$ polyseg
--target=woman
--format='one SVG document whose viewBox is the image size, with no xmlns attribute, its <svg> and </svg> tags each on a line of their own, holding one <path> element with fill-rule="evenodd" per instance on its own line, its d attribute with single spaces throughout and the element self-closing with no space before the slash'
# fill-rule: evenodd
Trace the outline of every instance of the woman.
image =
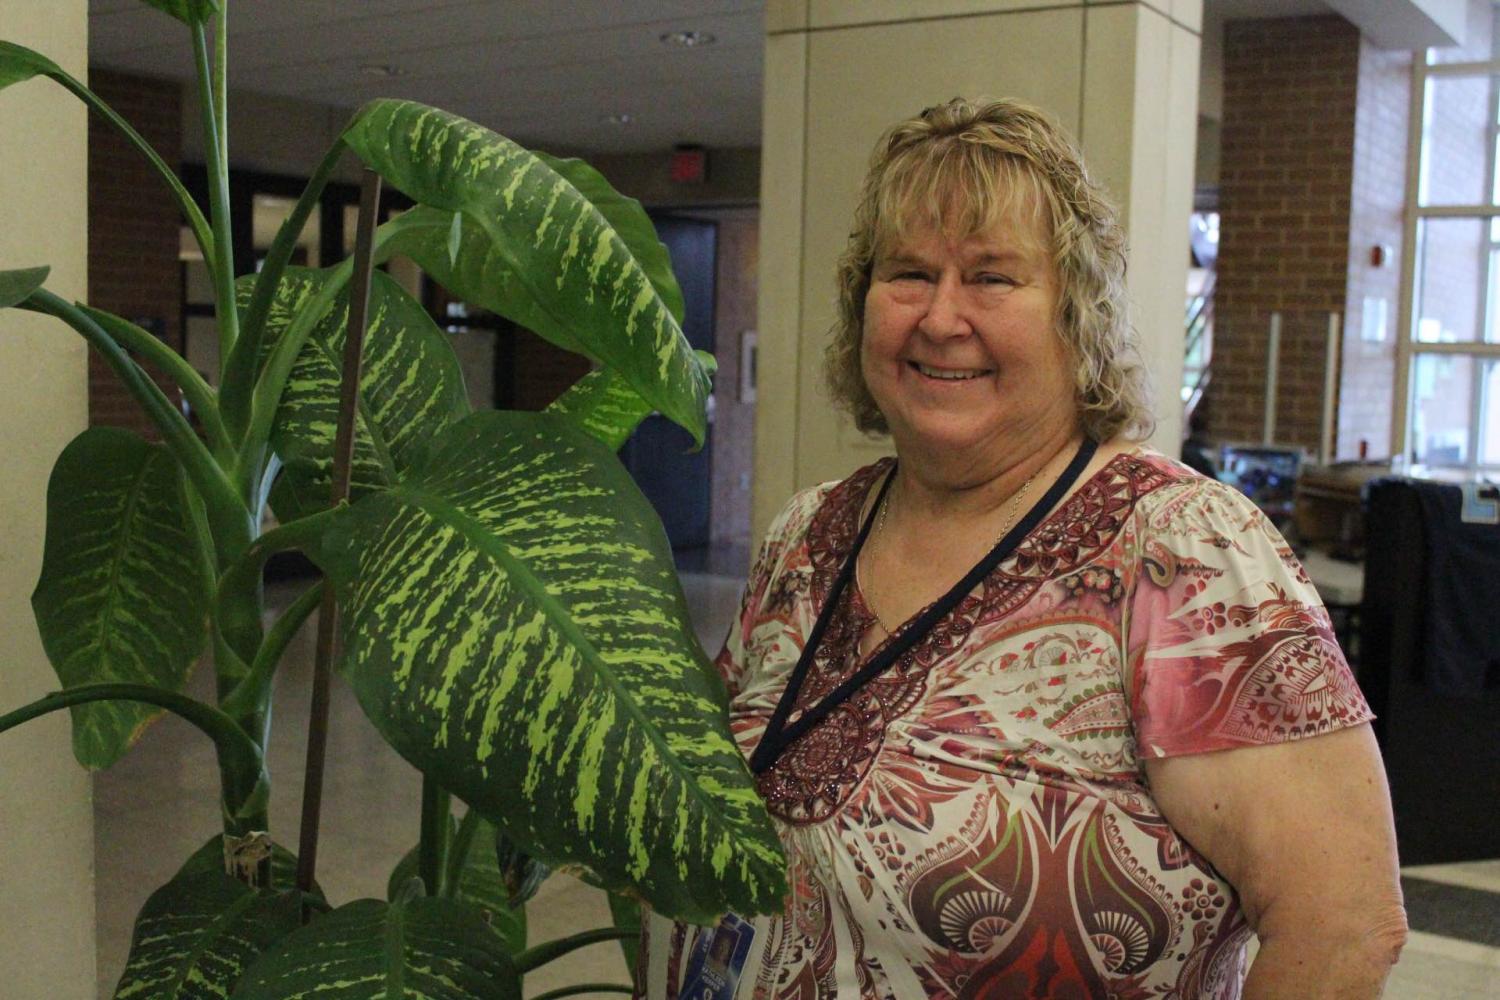
<svg viewBox="0 0 1500 1000">
<path fill-rule="evenodd" d="M 790 891 L 783 914 L 698 928 L 651 920 L 643 949 L 648 996 L 805 998 L 1377 996 L 1405 935 L 1387 791 L 1363 702 L 1309 582 L 1275 529 L 1241 496 L 1135 443 L 1149 427 L 1141 373 L 1126 335 L 1123 233 L 1059 128 L 1024 104 L 953 101 L 896 126 L 878 143 L 840 271 L 841 309 L 829 355 L 830 386 L 864 431 L 889 431 L 898 456 L 795 496 L 770 530 L 719 665 L 731 694 L 731 721 L 788 850 Z M 1245 980 L 1245 944 L 1254 930 L 1261 948 Z"/>
</svg>

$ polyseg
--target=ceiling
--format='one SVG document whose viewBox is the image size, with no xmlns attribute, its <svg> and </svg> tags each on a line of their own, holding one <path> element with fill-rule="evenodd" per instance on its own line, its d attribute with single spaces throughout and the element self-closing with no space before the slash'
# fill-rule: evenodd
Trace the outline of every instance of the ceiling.
<svg viewBox="0 0 1500 1000">
<path fill-rule="evenodd" d="M 377 95 L 400 97 L 442 106 L 535 147 L 604 153 L 657 151 L 685 141 L 719 148 L 760 145 L 764 0 L 284 0 L 232 0 L 229 5 L 230 87 L 350 109 Z M 89 0 L 90 62 L 101 66 L 148 75 L 189 79 L 193 73 L 187 29 L 137 0 Z M 1334 4 L 1370 9 L 1454 0 L 1206 0 L 1204 74 L 1215 72 L 1216 32 L 1225 19 L 1325 13 Z M 685 30 L 710 33 L 714 44 L 689 48 L 666 44 L 661 36 Z M 374 76 L 371 67 L 392 67 L 397 75 Z M 1217 81 L 1205 81 L 1205 96 L 1215 92 Z M 610 122 L 616 114 L 631 117 L 625 125 Z"/>
<path fill-rule="evenodd" d="M 444 107 L 535 147 L 602 152 L 659 150 L 684 141 L 722 147 L 759 145 L 763 39 L 763 0 L 234 0 L 229 5 L 230 87 L 351 108 L 377 96 L 402 97 Z M 191 78 L 192 53 L 186 28 L 137 0 L 89 0 L 90 63 L 146 75 Z M 662 43 L 662 34 L 691 29 L 715 35 L 714 45 L 687 48 Z M 399 76 L 370 76 L 367 66 L 392 66 Z M 610 124 L 608 117 L 629 114 L 629 124 Z"/>
</svg>

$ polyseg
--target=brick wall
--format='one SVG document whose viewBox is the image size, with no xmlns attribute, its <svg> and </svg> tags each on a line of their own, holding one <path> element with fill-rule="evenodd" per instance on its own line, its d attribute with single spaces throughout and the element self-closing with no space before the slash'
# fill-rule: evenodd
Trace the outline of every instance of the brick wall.
<svg viewBox="0 0 1500 1000">
<path fill-rule="evenodd" d="M 143 320 L 158 324 L 161 337 L 176 350 L 181 351 L 180 309 L 179 216 L 173 197 L 143 156 L 105 122 L 91 114 L 88 134 L 89 304 L 139 323 Z M 181 145 L 181 104 L 179 84 L 90 68 L 90 86 L 149 141 L 168 164 L 177 164 Z M 137 403 L 129 396 L 97 353 L 90 351 L 90 424 L 131 428 L 154 438 L 155 434 Z M 176 401 L 175 388 L 168 395 Z"/>
<path fill-rule="evenodd" d="M 1345 320 L 1337 416 L 1336 458 L 1357 458 L 1362 441 L 1370 458 L 1387 457 L 1390 451 L 1391 410 L 1394 403 L 1395 345 L 1397 336 L 1410 94 L 1411 53 L 1379 50 L 1365 41 L 1360 47 Z M 1371 250 L 1378 245 L 1391 250 L 1383 266 L 1372 264 Z"/>
<path fill-rule="evenodd" d="M 1361 42 L 1357 29 L 1338 16 L 1228 22 L 1224 40 L 1224 107 L 1220 193 L 1221 231 L 1212 386 L 1210 390 L 1209 435 L 1221 440 L 1258 440 L 1261 435 L 1269 314 L 1279 310 L 1283 318 L 1279 373 L 1277 440 L 1316 449 L 1320 436 L 1328 312 L 1345 310 L 1349 263 L 1351 197 Z"/>
</svg>

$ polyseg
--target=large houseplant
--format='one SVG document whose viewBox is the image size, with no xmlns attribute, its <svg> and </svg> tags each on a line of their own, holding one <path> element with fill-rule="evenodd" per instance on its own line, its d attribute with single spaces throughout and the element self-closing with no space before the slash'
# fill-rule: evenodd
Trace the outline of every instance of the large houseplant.
<svg viewBox="0 0 1500 1000">
<path fill-rule="evenodd" d="M 75 756 L 89 768 L 110 766 L 160 711 L 176 712 L 214 741 L 221 776 L 223 827 L 143 908 L 119 996 L 282 998 L 337 978 L 345 996 L 518 997 L 524 971 L 598 934 L 526 949 L 520 903 L 527 860 L 568 868 L 668 915 L 704 922 L 726 909 L 761 913 L 778 905 L 785 885 L 779 846 L 726 726 L 723 692 L 693 637 L 660 523 L 612 453 L 646 414 L 658 410 L 702 439 L 711 360 L 695 356 L 680 331 L 681 294 L 645 213 L 580 161 L 548 159 L 458 117 L 410 102 L 378 100 L 359 110 L 317 169 L 257 275 L 235 281 L 229 229 L 225 103 L 225 15 L 219 0 L 146 0 L 190 29 L 204 116 L 210 208 L 206 216 L 157 154 L 102 101 L 39 52 L 0 41 L 0 89 L 39 76 L 62 84 L 123 132 L 170 186 L 213 274 L 222 362 L 217 391 L 154 337 L 123 319 L 47 292 L 44 266 L 0 271 L 0 305 L 50 314 L 83 335 L 107 360 L 161 432 L 160 444 L 102 427 L 83 432 L 63 451 L 50 480 L 44 567 L 32 604 L 62 691 L 0 715 L 0 733 L 48 711 L 72 710 Z M 274 670 L 290 636 L 319 604 L 320 582 L 263 630 L 262 565 L 289 547 L 306 551 L 335 589 L 342 616 L 342 674 L 382 735 L 424 774 L 422 841 L 392 876 L 391 898 L 331 908 L 314 887 L 290 885 L 291 855 L 268 843 L 266 745 Z M 339 158 L 351 152 L 417 205 L 374 231 L 373 259 L 405 254 L 461 298 L 496 311 L 598 364 L 545 413 L 469 412 L 452 347 L 420 306 L 378 271 L 369 283 L 368 329 L 355 425 L 352 503 L 331 503 L 328 488 L 353 262 L 320 271 L 287 266 L 299 233 Z M 217 683 L 212 705 L 184 693 L 189 669 L 206 652 Z M 195 429 L 135 360 L 145 358 L 176 383 L 199 423 Z M 450 820 L 450 792 L 470 806 L 461 824 Z M 268 503 L 280 525 L 261 532 Z"/>
</svg>

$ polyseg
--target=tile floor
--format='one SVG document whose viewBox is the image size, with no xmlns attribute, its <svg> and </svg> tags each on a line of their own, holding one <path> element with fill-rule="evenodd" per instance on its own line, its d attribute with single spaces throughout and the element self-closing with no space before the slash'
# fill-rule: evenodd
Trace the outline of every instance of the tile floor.
<svg viewBox="0 0 1500 1000">
<path fill-rule="evenodd" d="M 186 857 L 217 831 L 217 775 L 210 746 L 191 728 L 168 717 L 153 727 L 122 763 L 95 778 L 99 996 L 108 999 L 125 962 L 134 916 L 152 890 L 167 880 Z M 370 896 L 384 898 L 388 871 L 418 837 L 419 776 L 383 743 L 363 717 L 348 690 L 335 683 L 318 880 L 335 903 Z M 1385 993 L 1392 1000 L 1500 1000 L 1500 947 L 1415 931 Z M 302 630 L 281 673 L 270 755 L 275 790 L 271 806 L 273 838 L 294 845 L 300 807 L 302 742 L 312 655 L 312 629 Z M 603 894 L 565 876 L 550 878 L 527 908 L 532 940 L 543 941 L 610 922 Z M 571 983 L 629 981 L 619 946 L 611 942 L 585 949 L 528 977 L 528 997 Z M 735 613 L 740 578 L 688 574 L 684 585 L 700 636 L 708 648 L 716 649 Z M 1496 892 L 1476 939 L 1500 943 L 1500 860 L 1414 868 L 1406 873 L 1425 882 Z M 208 695 L 208 677 L 195 678 L 199 696 Z"/>
</svg>

